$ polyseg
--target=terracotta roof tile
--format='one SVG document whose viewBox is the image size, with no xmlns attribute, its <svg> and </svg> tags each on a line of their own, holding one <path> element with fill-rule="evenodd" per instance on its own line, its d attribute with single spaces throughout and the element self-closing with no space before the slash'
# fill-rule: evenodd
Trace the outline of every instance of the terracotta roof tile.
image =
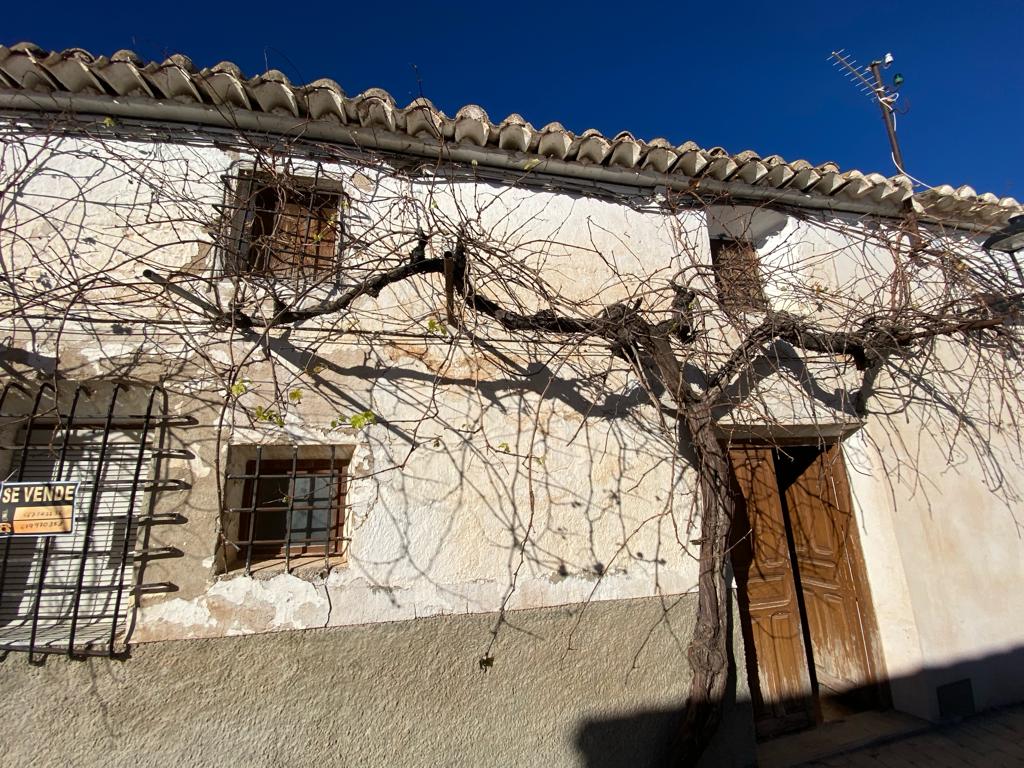
<svg viewBox="0 0 1024 768">
<path fill-rule="evenodd" d="M 704 149 L 689 141 L 674 147 L 662 137 L 645 142 L 624 131 L 610 138 L 591 128 L 577 136 L 555 121 L 537 129 L 516 113 L 495 124 L 479 105 L 466 105 L 451 119 L 423 97 L 400 109 L 387 91 L 375 88 L 349 98 L 337 83 L 325 78 L 297 87 L 280 71 L 272 70 L 247 79 L 236 65 L 226 61 L 199 72 L 188 57 L 175 54 L 161 63 L 145 63 L 132 51 L 124 50 L 98 58 L 79 48 L 48 52 L 28 42 L 0 48 L 0 93 L 68 94 L 111 99 L 129 97 L 285 116 L 290 118 L 358 126 L 425 139 L 452 141 L 499 152 L 529 153 L 568 162 L 686 177 L 707 177 L 721 182 L 797 191 L 838 201 L 873 201 L 897 207 L 912 199 L 916 210 L 957 216 L 994 225 L 1024 211 L 1016 199 L 976 193 L 972 187 L 939 186 L 915 194 L 909 177 L 842 171 L 832 162 L 815 166 L 804 160 L 787 161 L 777 155 L 761 156 L 750 149 L 733 154 L 721 147 Z"/>
</svg>

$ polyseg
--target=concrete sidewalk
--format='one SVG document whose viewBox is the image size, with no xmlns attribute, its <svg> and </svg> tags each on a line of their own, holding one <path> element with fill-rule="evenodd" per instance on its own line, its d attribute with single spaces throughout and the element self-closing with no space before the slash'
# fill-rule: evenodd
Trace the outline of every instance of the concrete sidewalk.
<svg viewBox="0 0 1024 768">
<path fill-rule="evenodd" d="M 806 767 L 829 768 L 867 768 L 872 765 L 881 768 L 951 768 L 965 766 L 969 768 L 1024 768 L 1024 704 L 979 714 L 952 725 L 938 726 L 923 732 L 830 757 L 798 764 Z"/>
</svg>

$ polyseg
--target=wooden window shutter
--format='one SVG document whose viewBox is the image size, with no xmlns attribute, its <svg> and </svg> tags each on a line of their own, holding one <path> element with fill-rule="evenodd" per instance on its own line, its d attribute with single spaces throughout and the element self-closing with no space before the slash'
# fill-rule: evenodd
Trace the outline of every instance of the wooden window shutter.
<svg viewBox="0 0 1024 768">
<path fill-rule="evenodd" d="M 246 271 L 254 273 L 265 273 L 273 271 L 273 267 L 277 221 L 280 203 L 277 189 L 270 184 L 254 181 L 249 199 L 250 227 L 250 238 L 249 247 L 246 257 Z"/>
<path fill-rule="evenodd" d="M 227 228 L 221 235 L 223 244 L 221 265 L 226 274 L 237 274 L 248 270 L 248 262 L 251 245 L 251 214 L 253 206 L 252 199 L 254 192 L 254 180 L 251 172 L 241 171 L 235 175 L 226 177 L 225 201 L 226 213 L 224 223 Z"/>
<path fill-rule="evenodd" d="M 312 274 L 330 270 L 334 265 L 337 240 L 337 221 L 339 204 L 338 195 L 313 191 L 289 191 L 282 202 L 277 234 L 281 252 L 279 256 L 281 261 L 288 261 L 288 265 L 280 264 L 282 270 L 286 267 L 307 274 Z"/>
<path fill-rule="evenodd" d="M 238 200 L 245 212 L 240 248 L 239 271 L 278 277 L 309 276 L 330 271 L 335 265 L 339 226 L 340 193 L 307 187 L 302 179 L 297 187 L 276 179 L 251 177 L 247 181 L 247 196 Z"/>
<path fill-rule="evenodd" d="M 711 239 L 711 253 L 718 296 L 722 304 L 727 310 L 742 311 L 762 311 L 767 309 L 767 302 L 763 289 L 759 266 L 759 258 L 756 250 L 751 243 L 739 240 L 721 239 Z"/>
</svg>

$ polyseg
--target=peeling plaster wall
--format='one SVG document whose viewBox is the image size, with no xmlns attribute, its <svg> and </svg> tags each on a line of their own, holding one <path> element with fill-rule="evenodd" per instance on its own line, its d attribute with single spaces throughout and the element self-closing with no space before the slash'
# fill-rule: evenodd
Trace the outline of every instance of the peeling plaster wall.
<svg viewBox="0 0 1024 768">
<path fill-rule="evenodd" d="M 911 416 L 906 427 L 893 434 L 870 424 L 863 435 L 846 445 L 854 497 L 860 512 L 861 536 L 889 674 L 895 679 L 893 690 L 896 707 L 933 720 L 940 717 L 937 687 L 967 679 L 971 681 L 973 704 L 978 710 L 1017 702 L 1024 698 L 1024 533 L 1019 499 L 996 496 L 993 483 L 1005 483 L 1014 494 L 1019 482 L 1015 452 L 997 443 L 990 445 L 1008 476 L 996 481 L 976 453 L 965 445 L 954 453 L 952 466 L 935 424 L 921 428 Z M 896 452 L 913 454 L 924 470 L 883 471 L 898 465 Z M 925 414 L 918 412 L 919 424 L 928 424 Z"/>
<path fill-rule="evenodd" d="M 144 563 L 143 583 L 175 585 L 171 594 L 146 596 L 137 613 L 132 642 L 400 620 L 439 614 L 491 612 L 501 607 L 524 608 L 687 592 L 695 582 L 694 564 L 676 544 L 665 509 L 671 493 L 671 472 L 660 452 L 669 450 L 631 423 L 608 430 L 597 424 L 584 430 L 585 439 L 570 442 L 581 423 L 556 413 L 543 419 L 543 466 L 526 467 L 522 457 L 495 447 L 504 440 L 516 446 L 518 426 L 511 427 L 501 413 L 486 412 L 489 445 L 481 439 L 450 433 L 441 424 L 425 430 L 415 451 L 383 422 L 351 435 L 326 429 L 335 412 L 309 395 L 284 427 L 236 430 L 218 447 L 207 412 L 192 410 L 198 425 L 181 429 L 176 439 L 195 456 L 167 466 L 168 479 L 182 481 L 182 490 L 157 493 L 156 512 L 182 515 L 182 523 L 151 527 L 151 546 L 179 550 L 181 556 Z M 352 539 L 345 564 L 325 575 L 316 567 L 292 575 L 270 567 L 248 579 L 236 571 L 220 573 L 217 546 L 217 479 L 227 471 L 231 445 L 287 446 L 294 441 L 307 448 L 328 443 L 352 451 L 346 526 Z M 384 422 L 413 416 L 379 384 L 365 402 Z M 529 522 L 531 473 L 536 507 L 523 565 L 512 582 Z M 531 391 L 521 400 L 504 398 L 514 412 L 541 407 L 539 395 Z M 455 406 L 446 423 L 476 418 Z M 441 408 L 474 400 L 441 396 Z M 404 469 L 373 473 L 404 459 Z"/>
<path fill-rule="evenodd" d="M 367 346 L 366 334 L 419 327 L 443 316 L 443 295 L 436 283 L 426 289 L 403 285 L 371 300 L 342 338 L 319 346 L 315 360 L 303 351 L 319 324 L 271 338 L 276 364 L 305 395 L 282 413 L 282 425 L 256 424 L 232 413 L 217 434 L 227 384 L 205 374 L 203 357 L 225 365 L 251 346 L 164 326 L 139 339 L 127 329 L 66 322 L 62 330 L 61 367 L 73 379 L 99 378 L 129 361 L 141 379 L 168 380 L 174 413 L 192 415 L 195 426 L 173 430 L 169 440 L 190 455 L 166 462 L 166 476 L 184 485 L 156 498 L 157 511 L 181 515 L 180 523 L 153 527 L 151 544 L 181 553 L 145 564 L 143 582 L 171 585 L 173 592 L 145 595 L 136 614 L 133 643 L 408 620 L 416 617 L 493 612 L 502 606 L 525 608 L 685 593 L 695 587 L 696 561 L 677 540 L 689 521 L 693 471 L 671 465 L 672 447 L 650 429 L 657 417 L 641 390 L 619 371 L 591 387 L 585 351 L 556 372 L 547 350 L 495 342 L 506 359 L 500 364 L 466 347 L 409 339 Z M 805 218 L 741 206 L 668 213 L 654 202 L 467 181 L 397 180 L 382 170 L 340 165 L 331 169 L 352 191 L 351 229 L 372 236 L 383 218 L 399 232 L 387 246 L 407 250 L 417 226 L 416 215 L 393 201 L 406 195 L 441 221 L 457 221 L 466 212 L 517 256 L 545 265 L 554 285 L 601 304 L 626 297 L 603 258 L 623 275 L 673 275 L 683 249 L 709 263 L 708 234 L 750 238 L 758 247 L 771 300 L 787 295 L 787 279 L 868 299 L 892 269 L 891 258 L 867 237 L 870 222 L 826 213 Z M 955 664 L 1024 646 L 1021 541 L 1013 513 L 973 479 L 978 469 L 968 458 L 949 471 L 941 448 L 927 441 L 916 455 L 923 417 L 872 425 L 847 451 L 886 665 L 893 676 Z M 82 231 L 57 231 L 42 218 L 28 215 L 13 252 L 29 243 L 73 247 L 76 258 L 134 281 L 143 256 L 167 271 L 202 273 L 217 267 L 208 232 L 196 222 L 222 201 L 221 177 L 242 162 L 238 153 L 201 142 L 185 145 L 60 139 L 42 177 L 21 194 L 27 206 L 77 197 L 76 177 L 92 180 L 87 198 L 69 206 Z M 255 579 L 217 572 L 217 481 L 226 471 L 232 445 L 340 445 L 352 453 L 348 563 L 327 575 L 266 573 Z M 781 374 L 749 384 L 747 405 L 718 414 L 741 428 L 765 423 L 764 409 L 811 441 L 850 426 L 850 405 L 841 394 L 856 372 L 789 359 Z M 44 370 L 57 353 L 55 334 L 37 327 L 12 329 L 18 360 Z M 178 189 L 163 189 L 102 162 L 112 152 L 189 179 Z M 274 377 L 268 365 L 255 358 L 243 370 L 250 389 L 239 401 L 243 411 L 265 401 Z M 1005 700 L 1021 687 L 1014 676 L 975 675 L 979 705 Z M 895 693 L 901 707 L 931 717 L 935 712 L 933 673 L 928 680 Z M 911 453 L 924 469 L 927 496 L 912 478 L 891 479 L 888 469 Z M 378 414 L 379 422 L 359 432 L 331 427 L 332 420 L 364 409 Z M 140 219 L 128 222 L 112 201 L 133 199 Z M 451 245 L 454 229 L 430 244 L 432 254 Z M 779 308 L 817 312 L 812 300 Z M 413 431 L 429 404 L 437 413 Z M 24 279 L 43 279 L 29 262 Z"/>
<path fill-rule="evenodd" d="M 488 646 L 495 615 L 438 617 L 392 624 L 268 634 L 257 637 L 164 642 L 137 645 L 128 661 L 50 659 L 38 667 L 15 655 L 0 663 L 4 694 L 0 699 L 0 740 L 4 745 L 4 765 L 13 768 L 33 766 L 251 766 L 255 768 L 299 764 L 336 764 L 350 766 L 514 766 L 554 768 L 662 765 L 690 679 L 682 644 L 691 631 L 694 601 L 688 598 L 664 606 L 658 599 L 591 604 L 586 610 L 561 608 L 511 613 L 492 650 L 493 666 L 483 671 L 477 661 Z M 741 676 L 704 766 L 746 766 L 754 764 L 754 743 L 746 685 Z"/>
<path fill-rule="evenodd" d="M 1015 445 L 1015 404 L 997 389 L 959 394 L 956 372 L 963 368 L 962 353 L 940 341 L 934 353 L 936 362 L 953 370 L 944 406 L 925 408 L 906 394 L 912 373 L 902 382 L 883 376 L 866 425 L 844 441 L 844 450 L 884 661 L 896 708 L 933 720 L 940 718 L 937 687 L 969 678 L 977 709 L 1017 702 L 1024 697 L 1024 544 L 1020 446 Z M 814 311 L 813 305 L 781 305 L 787 287 L 780 278 L 802 280 L 825 291 L 836 288 L 867 301 L 892 272 L 894 260 L 885 248 L 867 241 L 865 226 L 845 217 L 810 222 L 739 206 L 711 214 L 710 232 L 753 240 L 769 277 L 766 289 L 778 308 L 800 313 Z M 799 398 L 799 389 L 783 382 L 770 382 L 767 397 L 795 425 L 804 424 L 808 435 L 825 434 L 835 411 L 822 406 L 829 393 L 845 386 L 843 377 L 809 368 L 804 380 L 814 378 L 818 399 Z M 950 237 L 948 246 L 969 260 L 982 257 L 970 239 Z M 989 419 L 997 425 L 992 430 L 982 426 Z M 773 274 L 773 264 L 786 267 Z"/>
<path fill-rule="evenodd" d="M 68 377 L 91 379 L 127 363 L 161 380 L 173 394 L 171 411 L 194 419 L 194 425 L 172 429 L 170 441 L 189 456 L 168 461 L 162 475 L 182 487 L 156 494 L 156 513 L 181 516 L 179 522 L 151 527 L 149 545 L 179 555 L 145 562 L 140 580 L 160 588 L 140 598 L 131 639 L 138 642 L 401 620 L 449 613 L 474 613 L 688 592 L 696 583 L 696 559 L 679 546 L 676 530 L 691 524 L 693 473 L 673 458 L 674 444 L 648 427 L 658 419 L 642 390 L 619 371 L 597 386 L 584 378 L 600 373 L 580 354 L 556 371 L 546 365 L 552 350 L 492 339 L 502 359 L 487 358 L 463 343 L 453 346 L 428 339 L 386 340 L 389 330 L 423 330 L 442 310 L 437 286 L 399 285 L 376 299 L 367 296 L 348 337 L 319 343 L 313 360 L 305 348 L 322 324 L 315 321 L 289 334 L 271 334 L 275 369 L 251 353 L 252 343 L 157 326 L 144 340 L 127 331 L 67 321 L 61 331 L 60 363 Z M 708 252 L 702 213 L 667 214 L 655 204 L 426 177 L 403 180 L 378 169 L 339 164 L 327 168 L 351 195 L 344 221 L 350 236 L 381 239 L 379 246 L 405 253 L 418 222 L 400 202 L 413 199 L 442 224 L 467 218 L 519 258 L 543 264 L 554 285 L 599 303 L 625 298 L 628 282 L 652 273 L 672 274 L 681 245 Z M 77 258 L 135 282 L 143 262 L 164 272 L 207 273 L 218 268 L 200 221 L 222 201 L 222 176 L 246 164 L 236 153 L 201 143 L 184 146 L 65 138 L 24 192 L 25 208 L 65 198 L 84 228 L 75 240 Z M 293 575 L 264 571 L 252 579 L 223 571 L 218 551 L 218 484 L 229 470 L 233 447 L 335 445 L 351 454 L 346 528 L 351 539 L 344 564 L 325 577 L 316 569 Z M 209 367 L 243 359 L 250 354 L 239 378 L 247 387 L 218 433 L 227 384 L 210 376 Z M 280 406 L 281 424 L 251 422 L 252 411 L 266 403 L 283 376 L 285 389 L 301 388 L 302 402 Z M 330 425 L 364 409 L 377 415 L 378 423 L 357 432 Z M 57 337 L 44 327 L 23 338 L 44 354 L 57 355 Z M 431 253 L 451 246 L 452 229 L 430 243 Z M 357 333 L 384 332 L 386 341 L 368 345 Z M 116 172 L 121 165 L 152 170 L 153 177 Z M 294 159 L 294 173 L 312 173 L 310 160 Z M 152 180 L 177 176 L 190 181 L 160 186 Z M 26 240 L 38 246 L 50 235 L 41 231 Z M 74 183 L 82 174 L 90 180 L 85 194 Z M 627 282 L 612 280 L 611 263 Z M 110 206 L 123 197 L 133 206 Z M 141 305 L 140 320 L 153 314 Z"/>
</svg>

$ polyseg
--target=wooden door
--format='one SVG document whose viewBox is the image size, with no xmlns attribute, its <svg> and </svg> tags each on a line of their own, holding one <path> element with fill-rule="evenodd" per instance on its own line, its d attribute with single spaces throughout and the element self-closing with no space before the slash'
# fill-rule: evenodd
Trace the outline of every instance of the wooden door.
<svg viewBox="0 0 1024 768">
<path fill-rule="evenodd" d="M 778 480 L 785 502 L 797 564 L 797 578 L 802 592 L 815 678 L 819 696 L 858 709 L 876 704 L 878 675 L 873 655 L 874 628 L 846 473 L 840 446 L 834 444 L 823 451 L 808 448 L 778 451 Z"/>
<path fill-rule="evenodd" d="M 737 512 L 733 527 L 732 560 L 736 576 L 751 689 L 759 737 L 808 726 L 814 723 L 814 702 L 795 579 L 772 451 L 766 448 L 744 447 L 729 450 L 734 473 Z"/>
</svg>

